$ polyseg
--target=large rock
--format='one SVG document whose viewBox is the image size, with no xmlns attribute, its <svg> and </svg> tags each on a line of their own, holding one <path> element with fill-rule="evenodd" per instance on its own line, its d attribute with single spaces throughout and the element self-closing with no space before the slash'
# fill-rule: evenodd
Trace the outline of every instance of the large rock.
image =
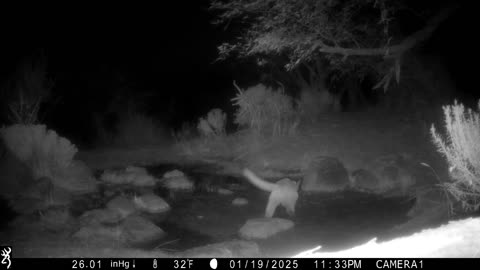
<svg viewBox="0 0 480 270">
<path fill-rule="evenodd" d="M 84 225 L 103 224 L 107 224 L 109 225 L 116 224 L 122 220 L 122 216 L 118 211 L 110 209 L 95 209 L 86 212 L 81 215 L 80 220 L 80 224 Z"/>
<path fill-rule="evenodd" d="M 180 177 L 184 177 L 185 175 L 184 173 L 180 171 L 175 169 L 176 170 L 169 171 L 165 173 L 164 172 L 163 178 L 169 178 Z"/>
<path fill-rule="evenodd" d="M 312 160 L 304 172 L 304 176 L 301 187 L 302 191 L 309 192 L 332 192 L 342 190 L 349 185 L 349 178 L 348 173 L 343 164 L 337 158 L 323 156 L 319 156 Z"/>
<path fill-rule="evenodd" d="M 119 225 L 90 224 L 86 226 L 82 227 L 76 232 L 72 236 L 73 238 L 82 240 L 93 244 L 98 243 L 109 243 L 113 246 L 117 243 L 124 243 L 126 240 L 126 236 Z"/>
<path fill-rule="evenodd" d="M 72 235 L 75 238 L 87 241 L 93 244 L 96 243 L 110 243 L 113 247 L 116 243 L 125 244 L 135 244 L 137 245 L 156 241 L 166 235 L 164 231 L 150 221 L 142 217 L 133 215 L 128 217 L 120 223 L 111 225 L 95 223 L 84 226 Z"/>
<path fill-rule="evenodd" d="M 100 177 L 100 180 L 103 182 L 116 185 L 130 184 L 132 180 L 123 176 L 121 171 L 117 170 L 111 170 L 107 169 L 109 170 L 105 170 Z"/>
<path fill-rule="evenodd" d="M 130 216 L 123 221 L 121 226 L 127 242 L 135 244 L 150 243 L 160 239 L 166 235 L 164 231 L 149 220 L 139 216 Z"/>
<path fill-rule="evenodd" d="M 277 218 L 257 218 L 248 220 L 239 230 L 239 235 L 243 238 L 248 240 L 253 239 L 265 239 L 270 237 L 281 232 L 288 230 L 294 227 L 293 221 L 285 219 Z"/>
<path fill-rule="evenodd" d="M 139 167 L 130 166 L 122 170 L 105 170 L 103 174 L 101 175 L 100 179 L 104 182 L 112 184 L 121 185 L 131 185 L 139 187 L 150 187 L 155 185 L 158 180 L 154 177 L 148 174 L 147 170 L 143 168 Z"/>
<path fill-rule="evenodd" d="M 358 170 L 353 171 L 351 175 L 351 181 L 350 183 L 352 188 L 359 191 L 373 193 L 377 193 L 381 192 L 380 185 L 379 186 L 380 181 L 376 176 L 376 175 L 371 172 L 367 170 L 362 169 L 358 169 Z"/>
<path fill-rule="evenodd" d="M 166 212 L 170 210 L 170 206 L 169 205 L 165 200 L 158 196 L 154 194 L 145 194 L 134 198 L 134 202 L 137 207 L 139 210 L 154 214 Z"/>
<path fill-rule="evenodd" d="M 133 201 L 125 197 L 126 196 L 119 195 L 107 203 L 107 209 L 109 209 L 118 213 L 124 218 L 136 212 L 137 208 Z"/>
<path fill-rule="evenodd" d="M 414 166 L 415 162 L 408 157 L 397 154 L 392 154 L 390 155 L 382 156 L 376 159 L 368 165 L 369 171 L 373 172 L 379 180 L 378 190 L 381 190 L 382 194 L 393 196 L 405 196 L 409 194 L 416 182 L 416 179 L 414 173 Z"/>
<path fill-rule="evenodd" d="M 158 180 L 154 177 L 150 175 L 146 174 L 140 175 L 142 174 L 137 174 L 133 181 L 132 182 L 133 185 L 137 187 L 149 187 L 154 186 L 157 182 Z"/>
<path fill-rule="evenodd" d="M 258 245 L 254 242 L 247 241 L 241 240 L 234 240 L 232 241 L 222 242 L 194 248 L 185 251 L 175 255 L 175 257 L 186 258 L 227 258 L 238 258 L 257 257 L 261 256 L 260 250 Z"/>
<path fill-rule="evenodd" d="M 161 180 L 161 184 L 166 188 L 171 191 L 185 191 L 189 192 L 194 190 L 194 184 L 184 173 L 177 170 L 176 170 L 165 173 L 163 178 Z"/>
</svg>

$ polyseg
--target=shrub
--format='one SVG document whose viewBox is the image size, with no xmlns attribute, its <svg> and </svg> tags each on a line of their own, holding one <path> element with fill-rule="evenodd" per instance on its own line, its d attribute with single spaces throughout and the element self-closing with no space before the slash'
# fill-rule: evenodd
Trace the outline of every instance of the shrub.
<svg viewBox="0 0 480 270">
<path fill-rule="evenodd" d="M 8 98 L 8 117 L 10 121 L 15 124 L 36 124 L 39 119 L 39 115 L 40 107 L 44 102 L 48 100 L 50 94 L 53 86 L 53 81 L 48 78 L 46 58 L 42 55 L 37 61 L 28 61 L 20 65 L 16 73 L 16 78 L 12 83 L 9 89 L 5 89 L 9 92 L 12 92 Z"/>
<path fill-rule="evenodd" d="M 12 123 L 31 124 L 36 124 L 38 121 L 38 115 L 41 102 L 42 104 L 42 99 L 38 97 L 25 97 L 25 94 L 22 92 L 18 92 L 18 100 L 12 101 L 9 105 L 10 112 L 9 119 Z"/>
<path fill-rule="evenodd" d="M 35 179 L 42 177 L 48 177 L 53 178 L 56 172 L 70 166 L 74 156 L 77 152 L 77 148 L 68 140 L 62 137 L 58 136 L 56 132 L 52 130 L 47 130 L 46 125 L 30 125 L 17 124 L 1 129 L 0 132 L 9 150 L 21 161 L 31 168 Z"/>
<path fill-rule="evenodd" d="M 76 194 L 86 193 L 96 190 L 96 185 L 95 180 L 90 169 L 82 163 L 73 159 L 78 149 L 68 139 L 58 136 L 56 132 L 52 130 L 47 130 L 46 125 L 27 125 L 17 124 L 0 129 L 0 134 L 4 140 L 5 144 L 12 154 L 31 169 L 34 180 L 49 178 L 55 186 Z"/>
<path fill-rule="evenodd" d="M 292 98 L 284 93 L 283 89 L 276 91 L 262 84 L 258 84 L 245 90 L 240 89 L 235 83 L 238 92 L 237 96 L 233 99 L 234 105 L 238 106 L 235 117 L 235 123 L 240 125 L 247 126 L 251 129 L 259 133 L 266 132 L 270 132 L 274 136 L 285 135 L 293 133 L 298 125 L 297 116 L 297 112 Z"/>
<path fill-rule="evenodd" d="M 225 113 L 220 109 L 217 108 L 210 111 L 205 118 L 200 118 L 198 123 L 197 128 L 200 134 L 207 137 L 214 135 L 218 136 L 225 135 L 225 131 L 226 121 L 227 118 Z"/>
<path fill-rule="evenodd" d="M 475 211 L 479 209 L 480 205 L 480 117 L 478 112 L 475 112 L 470 109 L 466 110 L 463 104 L 458 104 L 456 100 L 453 105 L 443 107 L 446 131 L 446 138 L 444 139 L 437 133 L 434 126 L 431 127 L 431 134 L 434 142 L 439 152 L 446 156 L 450 169 L 451 181 L 444 183 L 445 188 L 457 201 L 461 203 L 463 210 L 470 211 Z M 478 104 L 478 109 L 480 109 L 480 100 Z"/>
</svg>

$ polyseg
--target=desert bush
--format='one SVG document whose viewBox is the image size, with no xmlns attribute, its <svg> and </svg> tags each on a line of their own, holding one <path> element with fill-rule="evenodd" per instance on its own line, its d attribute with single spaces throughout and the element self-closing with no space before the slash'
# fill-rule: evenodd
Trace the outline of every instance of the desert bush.
<svg viewBox="0 0 480 270">
<path fill-rule="evenodd" d="M 11 85 L 6 91 L 11 93 L 9 98 L 8 96 L 8 115 L 9 121 L 15 124 L 36 124 L 39 119 L 39 115 L 40 105 L 48 99 L 53 85 L 52 81 L 47 77 L 46 60 L 43 54 L 38 61 L 28 61 L 19 66 L 16 78 Z"/>
<path fill-rule="evenodd" d="M 439 152 L 443 154 L 446 158 L 450 168 L 451 181 L 444 183 L 446 189 L 457 201 L 461 203 L 463 210 L 470 211 L 477 211 L 480 207 L 480 118 L 479 113 L 465 107 L 455 101 L 453 105 L 448 105 L 443 107 L 446 132 L 446 139 L 442 138 L 437 132 L 433 124 L 431 130 L 432 138 Z M 480 100 L 477 107 L 480 111 Z"/>
<path fill-rule="evenodd" d="M 77 148 L 68 140 L 62 137 L 58 136 L 56 132 L 52 130 L 47 130 L 46 125 L 30 125 L 16 124 L 11 126 L 3 128 L 0 131 L 2 137 L 10 151 L 21 161 L 31 168 L 33 173 L 34 178 L 47 177 L 53 178 L 56 172 L 69 166 L 72 161 L 74 156 L 77 152 Z"/>
<path fill-rule="evenodd" d="M 36 124 L 38 121 L 38 114 L 41 102 L 42 102 L 41 98 L 35 97 L 25 97 L 25 94 L 19 91 L 18 96 L 18 100 L 12 101 L 9 105 L 10 112 L 9 119 L 12 123 L 31 124 Z"/>
<path fill-rule="evenodd" d="M 207 137 L 214 135 L 219 136 L 225 135 L 226 118 L 226 114 L 220 109 L 217 108 L 210 110 L 206 117 L 200 117 L 197 127 L 198 130 L 201 135 Z"/>
<path fill-rule="evenodd" d="M 96 189 L 95 179 L 91 170 L 79 161 L 73 159 L 78 150 L 69 140 L 58 135 L 55 131 L 47 129 L 45 125 L 28 125 L 16 124 L 1 129 L 0 134 L 10 152 L 17 158 L 31 169 L 34 180 L 45 178 L 51 179 L 52 184 L 69 192 L 78 193 L 87 193 Z"/>
<path fill-rule="evenodd" d="M 172 137 L 174 138 L 176 147 L 178 147 L 182 154 L 188 156 L 194 155 L 195 152 L 194 147 L 194 141 L 197 141 L 199 135 L 197 126 L 193 123 L 188 122 L 184 122 L 180 128 L 176 130 L 172 130 Z"/>
<path fill-rule="evenodd" d="M 268 132 L 273 136 L 279 136 L 294 133 L 298 124 L 297 117 L 297 112 L 292 98 L 286 94 L 283 89 L 279 90 L 274 90 L 262 84 L 256 85 L 245 90 L 240 89 L 235 83 L 238 92 L 237 96 L 232 100 L 234 105 L 238 106 L 235 117 L 235 123 L 243 126 L 247 126 L 251 129 L 259 133 Z"/>
<path fill-rule="evenodd" d="M 213 135 L 214 135 L 214 130 L 209 124 L 207 120 L 203 118 L 200 118 L 198 123 L 197 128 L 201 135 L 205 137 L 209 137 Z"/>
</svg>

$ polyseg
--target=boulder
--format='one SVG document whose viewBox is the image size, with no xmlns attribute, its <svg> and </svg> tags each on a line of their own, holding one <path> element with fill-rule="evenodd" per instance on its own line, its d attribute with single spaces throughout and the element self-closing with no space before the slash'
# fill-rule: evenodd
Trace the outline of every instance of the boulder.
<svg viewBox="0 0 480 270">
<path fill-rule="evenodd" d="M 142 174 L 134 173 L 133 174 L 131 182 L 132 185 L 138 187 L 150 187 L 155 185 L 158 180 L 154 177 L 150 175 L 146 174 Z"/>
<path fill-rule="evenodd" d="M 369 171 L 364 169 L 360 169 L 353 171 L 351 174 L 351 179 L 350 183 L 352 188 L 359 191 L 366 192 L 376 193 L 381 191 L 380 190 L 379 185 L 380 185 L 380 181 L 376 176 L 376 175 Z"/>
<path fill-rule="evenodd" d="M 133 201 L 129 199 L 122 195 L 120 195 L 110 200 L 107 204 L 107 209 L 114 211 L 120 214 L 122 218 L 124 218 L 136 212 L 136 206 Z"/>
<path fill-rule="evenodd" d="M 136 206 L 139 210 L 154 214 L 166 212 L 170 210 L 170 206 L 169 205 L 165 200 L 158 196 L 154 194 L 146 194 L 136 197 L 135 195 L 134 202 Z"/>
<path fill-rule="evenodd" d="M 180 177 L 184 177 L 185 175 L 184 173 L 178 170 L 174 170 L 166 172 L 163 176 L 163 178 L 171 178 Z"/>
<path fill-rule="evenodd" d="M 166 235 L 164 231 L 150 221 L 142 217 L 133 215 L 128 217 L 121 223 L 113 225 L 109 225 L 97 223 L 87 225 L 80 228 L 77 232 L 73 234 L 73 237 L 79 239 L 95 243 L 110 243 L 110 245 L 115 243 L 128 244 L 137 244 L 150 243 L 157 240 Z"/>
<path fill-rule="evenodd" d="M 343 190 L 345 188 L 349 185 L 349 175 L 343 164 L 337 158 L 323 156 L 319 156 L 312 160 L 304 171 L 304 176 L 301 187 L 301 190 L 305 192 L 331 192 Z"/>
<path fill-rule="evenodd" d="M 177 173 L 166 173 L 170 177 L 165 177 L 161 180 L 161 184 L 166 188 L 171 191 L 185 191 L 189 192 L 194 190 L 194 183 L 186 176 L 182 173 L 181 172 Z"/>
<path fill-rule="evenodd" d="M 122 220 L 122 215 L 117 211 L 110 209 L 96 209 L 84 212 L 80 218 L 80 224 L 84 226 L 86 225 L 101 224 L 116 224 Z"/>
<path fill-rule="evenodd" d="M 126 241 L 130 243 L 137 244 L 150 243 L 160 239 L 167 235 L 164 231 L 149 220 L 145 218 L 138 216 L 133 215 L 128 217 L 123 221 L 121 225 L 122 229 L 122 233 L 124 234 Z"/>
<path fill-rule="evenodd" d="M 265 239 L 284 231 L 288 230 L 294 227 L 294 222 L 290 220 L 278 218 L 257 218 L 248 220 L 239 230 L 239 235 L 243 238 L 248 240 L 253 239 Z"/>
<path fill-rule="evenodd" d="M 111 184 L 119 185 L 126 184 L 130 184 L 130 179 L 123 177 L 121 171 L 115 170 L 105 170 L 100 177 L 100 180 L 103 182 Z"/>
<path fill-rule="evenodd" d="M 139 167 L 130 166 L 122 170 L 105 170 L 101 176 L 100 179 L 104 182 L 117 185 L 131 185 L 139 187 L 150 187 L 155 185 L 158 180 L 154 177 L 148 174 L 147 170 L 143 168 Z"/>
<path fill-rule="evenodd" d="M 112 246 L 115 243 L 122 243 L 126 241 L 126 235 L 123 233 L 122 228 L 118 225 L 91 224 L 82 227 L 76 232 L 72 236 L 73 238 L 95 243 L 110 243 Z"/>
<path fill-rule="evenodd" d="M 409 194 L 416 181 L 413 171 L 413 164 L 416 164 L 408 157 L 397 154 L 392 154 L 379 157 L 369 164 L 368 167 L 369 171 L 373 172 L 380 181 L 379 182 L 378 188 L 384 195 L 393 196 L 405 196 Z"/>
</svg>

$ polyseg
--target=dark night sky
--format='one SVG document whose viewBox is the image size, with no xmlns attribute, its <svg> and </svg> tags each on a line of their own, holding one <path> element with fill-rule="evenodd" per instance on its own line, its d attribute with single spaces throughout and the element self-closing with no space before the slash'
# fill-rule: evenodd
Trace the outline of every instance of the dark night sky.
<svg viewBox="0 0 480 270">
<path fill-rule="evenodd" d="M 206 11 L 208 1 L 192 1 L 146 8 L 141 10 L 103 11 L 90 10 L 85 12 L 74 9 L 69 12 L 57 13 L 51 16 L 37 16 L 29 19 L 24 13 L 18 23 L 4 18 L 2 29 L 8 32 L 4 38 L 9 41 L 2 50 L 1 63 L 2 80 L 8 78 L 15 70 L 16 64 L 23 59 L 37 55 L 42 50 L 48 58 L 48 70 L 55 82 L 54 91 L 60 102 L 55 105 L 55 111 L 60 112 L 50 116 L 49 122 L 61 129 L 72 129 L 68 125 L 88 122 L 87 116 L 81 111 L 101 110 L 112 97 L 112 92 L 122 88 L 135 93 L 139 96 L 147 96 L 147 106 L 143 109 L 158 116 L 169 125 L 180 125 L 182 121 L 194 121 L 200 114 L 204 114 L 214 107 L 225 107 L 233 96 L 232 79 L 243 80 L 233 75 L 232 66 L 228 63 L 212 65 L 217 53 L 216 46 L 229 34 L 211 25 L 211 14 Z M 237 66 L 236 73 L 246 76 Z M 65 123 L 65 116 L 72 120 Z"/>
<path fill-rule="evenodd" d="M 167 6 L 163 3 L 157 7 L 147 7 L 141 10 L 135 8 L 119 11 L 114 6 L 103 9 L 69 7 L 69 12 L 63 11 L 36 12 L 31 16 L 20 9 L 2 18 L 0 29 L 3 33 L 0 69 L 2 81 L 8 78 L 22 58 L 38 54 L 42 49 L 48 57 L 48 69 L 55 82 L 55 92 L 61 101 L 56 106 L 56 114 L 50 116 L 50 122 L 67 133 L 80 123 L 86 126 L 89 121 L 84 111 L 100 110 L 111 98 L 112 92 L 121 88 L 134 89 L 138 93 L 146 94 L 153 93 L 148 99 L 148 111 L 164 116 L 161 120 L 170 125 L 193 120 L 213 107 L 220 107 L 225 110 L 232 110 L 228 103 L 235 93 L 232 84 L 233 79 L 245 83 L 254 81 L 256 75 L 249 66 L 229 63 L 211 64 L 217 55 L 216 46 L 233 35 L 210 25 L 211 16 L 206 10 L 208 0 L 184 2 L 176 1 L 174 5 Z M 467 7 L 450 19 L 424 47 L 424 51 L 441 56 L 454 76 L 457 86 L 463 89 L 470 88 L 473 72 L 469 67 L 471 56 L 467 51 L 475 46 L 471 44 L 473 32 L 462 32 L 472 27 L 473 13 Z M 4 14 L 10 13 L 8 9 L 3 9 Z M 65 116 L 71 119 L 66 125 Z"/>
</svg>

